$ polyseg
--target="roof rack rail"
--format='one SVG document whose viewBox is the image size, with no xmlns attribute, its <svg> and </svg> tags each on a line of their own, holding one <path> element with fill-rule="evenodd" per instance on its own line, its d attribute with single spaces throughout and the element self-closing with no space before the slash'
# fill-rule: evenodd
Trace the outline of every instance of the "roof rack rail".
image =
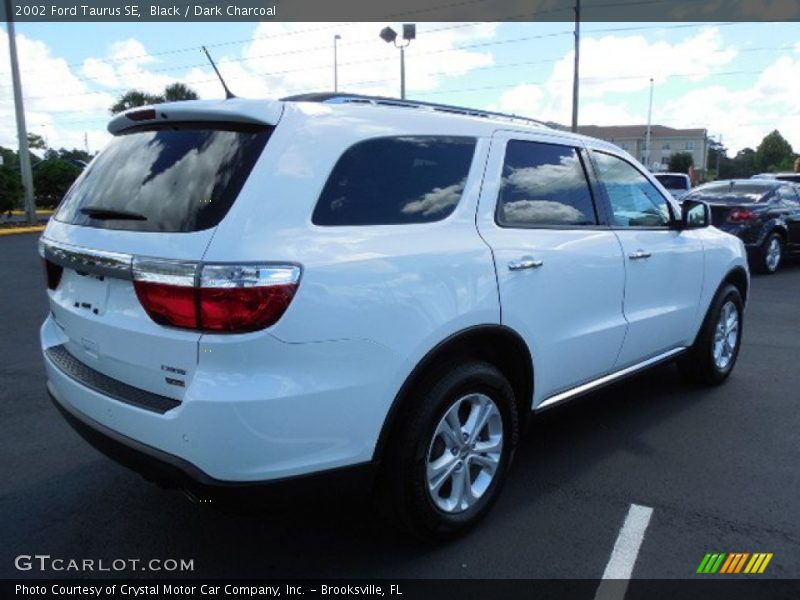
<svg viewBox="0 0 800 600">
<path fill-rule="evenodd" d="M 502 119 L 523 122 L 549 128 L 547 123 L 534 119 L 511 114 L 451 105 L 412 100 L 405 100 L 387 97 L 353 94 L 326 92 L 316 92 L 283 97 L 280 101 L 305 102 L 315 102 L 333 104 L 356 103 L 387 106 L 426 109 L 441 112 L 477 117 Z"/>
</svg>

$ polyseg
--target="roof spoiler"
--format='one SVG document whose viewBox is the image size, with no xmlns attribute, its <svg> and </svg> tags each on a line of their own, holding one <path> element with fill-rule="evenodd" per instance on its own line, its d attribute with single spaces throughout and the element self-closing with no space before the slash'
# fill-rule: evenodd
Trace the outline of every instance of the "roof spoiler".
<svg viewBox="0 0 800 600">
<path fill-rule="evenodd" d="M 189 101 L 159 104 L 132 108 L 113 117 L 107 127 L 110 134 L 116 135 L 129 129 L 145 125 L 187 122 L 201 122 L 230 123 L 246 125 L 276 125 L 281 118 L 284 106 L 280 101 L 266 101 L 258 103 L 252 101 L 233 98 L 225 100 L 209 100 Z"/>
</svg>

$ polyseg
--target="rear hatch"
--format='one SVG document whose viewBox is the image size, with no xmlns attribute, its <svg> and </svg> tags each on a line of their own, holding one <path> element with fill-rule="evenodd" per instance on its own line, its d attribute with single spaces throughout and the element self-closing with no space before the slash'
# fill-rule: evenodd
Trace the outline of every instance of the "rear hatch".
<svg viewBox="0 0 800 600">
<path fill-rule="evenodd" d="M 235 110 L 236 100 L 223 103 L 196 102 L 133 110 L 114 119 L 108 128 L 115 136 L 70 189 L 44 233 L 39 247 L 48 272 L 49 301 L 53 317 L 65 336 L 64 350 L 82 363 L 107 376 L 140 389 L 180 401 L 195 372 L 200 331 L 154 317 L 161 303 L 179 312 L 185 299 L 180 297 L 181 285 L 194 285 L 199 273 L 198 266 L 220 222 L 235 202 L 282 112 L 279 103 L 264 103 L 258 115 Z M 150 308 L 143 307 L 142 285 L 163 282 L 161 296 L 149 295 Z"/>
</svg>

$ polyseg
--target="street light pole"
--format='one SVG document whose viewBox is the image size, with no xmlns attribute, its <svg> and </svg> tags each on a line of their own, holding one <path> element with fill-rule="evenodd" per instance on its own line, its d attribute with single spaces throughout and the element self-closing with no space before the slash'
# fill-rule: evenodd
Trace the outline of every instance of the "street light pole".
<svg viewBox="0 0 800 600">
<path fill-rule="evenodd" d="M 651 144 L 651 122 L 653 98 L 653 85 L 654 81 L 653 78 L 650 78 L 650 91 L 648 115 L 646 134 L 646 162 L 645 166 L 650 170 Z"/>
<path fill-rule="evenodd" d="M 341 37 L 338 33 L 334 37 L 334 92 L 338 92 L 338 59 L 337 44 Z"/>
<path fill-rule="evenodd" d="M 19 158 L 22 182 L 24 191 L 26 221 L 30 225 L 34 225 L 36 221 L 32 175 L 22 93 L 14 26 L 12 19 L 12 12 L 9 0 L 5 0 L 5 5 L 8 22 L 7 23 L 13 90 L 19 146 Z"/>
<path fill-rule="evenodd" d="M 396 31 L 390 27 L 386 27 L 382 29 L 379 35 L 386 43 L 393 43 L 396 47 L 400 49 L 400 74 L 401 86 L 400 95 L 401 99 L 405 99 L 405 59 L 404 50 L 416 36 L 416 28 L 415 24 L 403 24 L 403 35 L 400 39 L 400 43 L 398 43 L 398 35 Z"/>
</svg>

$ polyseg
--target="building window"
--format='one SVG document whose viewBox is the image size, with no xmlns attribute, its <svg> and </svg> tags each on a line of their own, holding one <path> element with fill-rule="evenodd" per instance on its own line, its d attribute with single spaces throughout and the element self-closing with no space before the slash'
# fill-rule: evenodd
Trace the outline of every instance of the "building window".
<svg viewBox="0 0 800 600">
<path fill-rule="evenodd" d="M 687 141 L 685 145 L 685 150 L 692 151 L 694 150 L 694 142 L 692 141 Z"/>
<path fill-rule="evenodd" d="M 666 143 L 662 145 L 662 150 L 670 150 L 671 148 L 669 143 Z"/>
</svg>

